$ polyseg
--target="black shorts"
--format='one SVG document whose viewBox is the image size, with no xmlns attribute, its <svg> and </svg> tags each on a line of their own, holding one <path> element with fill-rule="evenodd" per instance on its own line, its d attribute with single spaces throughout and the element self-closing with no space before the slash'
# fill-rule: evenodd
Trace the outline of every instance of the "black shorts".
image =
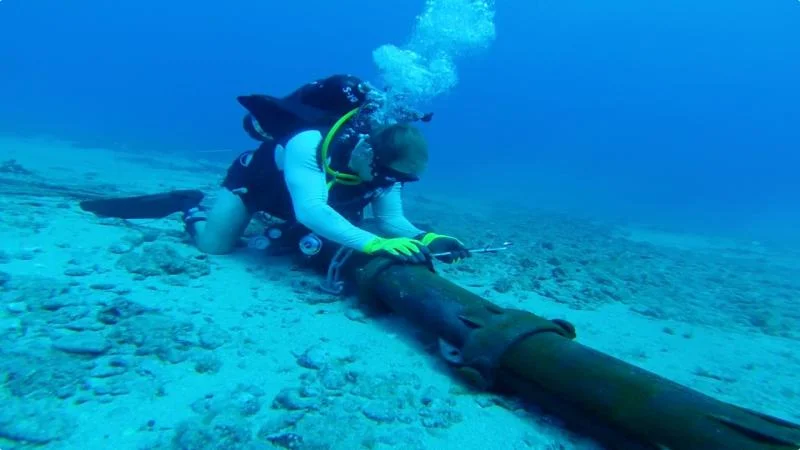
<svg viewBox="0 0 800 450">
<path fill-rule="evenodd" d="M 250 213 L 263 212 L 285 220 L 291 220 L 294 216 L 291 202 L 282 173 L 278 168 L 275 162 L 275 141 L 261 144 L 258 149 L 244 152 L 233 161 L 222 183 L 223 187 L 239 195 Z"/>
</svg>

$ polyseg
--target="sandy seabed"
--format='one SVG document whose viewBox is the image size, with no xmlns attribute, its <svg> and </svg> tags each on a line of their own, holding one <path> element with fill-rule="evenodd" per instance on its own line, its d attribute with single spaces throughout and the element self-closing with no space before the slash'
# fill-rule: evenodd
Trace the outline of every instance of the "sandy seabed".
<svg viewBox="0 0 800 450">
<path fill-rule="evenodd" d="M 598 449 L 591 441 L 563 430 L 558 421 L 515 399 L 471 390 L 459 381 L 414 326 L 390 315 L 367 315 L 352 298 L 332 296 L 318 289 L 320 278 L 284 258 L 271 258 L 247 247 L 227 256 L 202 255 L 189 243 L 178 214 L 159 220 L 100 219 L 79 209 L 78 198 L 133 195 L 179 189 L 216 190 L 227 166 L 184 156 L 154 156 L 75 147 L 63 142 L 3 137 L 0 146 L 0 449 L 15 449 L 379 449 Z M 410 217 L 479 245 L 510 240 L 516 244 L 507 252 L 475 256 L 463 264 L 439 267 L 441 275 L 501 306 L 525 309 L 546 317 L 567 319 L 577 327 L 579 342 L 724 401 L 800 422 L 800 275 L 799 253 L 776 245 L 680 234 L 490 204 L 477 205 L 429 194 L 408 196 L 406 209 Z M 255 222 L 247 233 L 260 232 Z"/>
</svg>

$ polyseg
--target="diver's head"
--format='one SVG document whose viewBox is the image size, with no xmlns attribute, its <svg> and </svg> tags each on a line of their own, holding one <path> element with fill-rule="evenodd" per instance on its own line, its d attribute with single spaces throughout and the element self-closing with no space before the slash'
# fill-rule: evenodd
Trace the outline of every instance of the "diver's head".
<svg viewBox="0 0 800 450">
<path fill-rule="evenodd" d="M 351 167 L 362 180 L 376 184 L 388 186 L 397 182 L 403 183 L 417 181 L 427 167 L 428 159 L 428 153 L 427 142 L 419 129 L 409 124 L 394 124 L 382 128 L 373 133 L 365 142 L 367 145 L 356 149 L 351 160 Z"/>
</svg>

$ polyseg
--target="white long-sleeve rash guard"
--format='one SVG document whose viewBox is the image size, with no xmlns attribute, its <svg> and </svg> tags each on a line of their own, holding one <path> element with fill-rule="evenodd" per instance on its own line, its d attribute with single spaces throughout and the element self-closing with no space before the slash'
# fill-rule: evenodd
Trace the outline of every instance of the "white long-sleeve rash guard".
<svg viewBox="0 0 800 450">
<path fill-rule="evenodd" d="M 276 152 L 276 161 L 283 170 L 297 220 L 318 235 L 347 247 L 362 251 L 370 241 L 374 240 L 377 236 L 352 224 L 328 204 L 328 188 L 325 174 L 318 164 L 317 150 L 323 136 L 317 131 L 304 131 L 291 138 L 288 142 L 281 158 L 280 152 Z M 405 218 L 402 205 L 402 185 L 396 184 L 370 202 L 380 231 L 387 237 L 412 237 L 423 232 L 413 225 Z"/>
</svg>

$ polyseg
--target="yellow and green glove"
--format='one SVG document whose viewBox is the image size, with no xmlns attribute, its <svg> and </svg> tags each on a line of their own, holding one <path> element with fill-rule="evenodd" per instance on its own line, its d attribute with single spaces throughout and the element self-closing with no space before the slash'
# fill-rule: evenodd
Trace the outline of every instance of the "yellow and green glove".
<svg viewBox="0 0 800 450">
<path fill-rule="evenodd" d="M 405 263 L 422 264 L 426 263 L 429 259 L 429 251 L 422 242 L 414 239 L 406 238 L 393 238 L 387 239 L 378 237 L 367 244 L 363 250 L 366 254 L 385 256 Z"/>
<path fill-rule="evenodd" d="M 435 257 L 439 260 L 446 263 L 454 263 L 471 256 L 470 251 L 465 247 L 463 243 L 454 237 L 428 232 L 417 236 L 417 239 L 424 244 L 432 255 L 443 254 Z"/>
</svg>

